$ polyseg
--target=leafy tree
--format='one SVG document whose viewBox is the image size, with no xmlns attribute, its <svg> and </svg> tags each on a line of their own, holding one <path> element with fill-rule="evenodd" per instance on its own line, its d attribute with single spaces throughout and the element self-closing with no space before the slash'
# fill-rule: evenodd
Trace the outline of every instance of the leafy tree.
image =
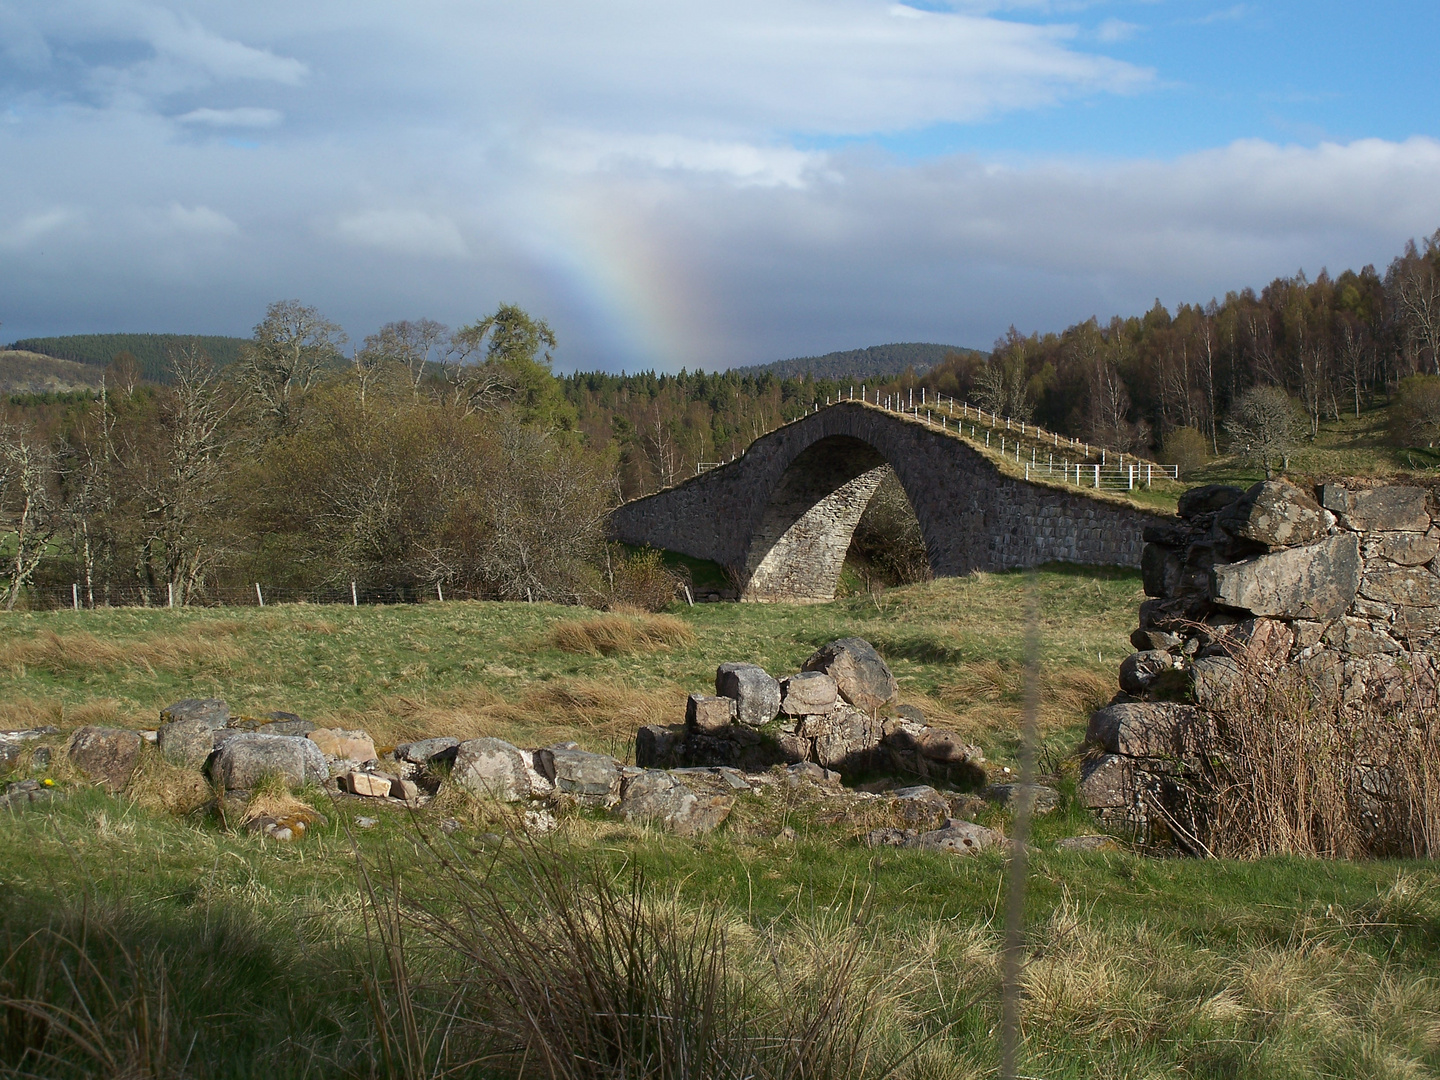
<svg viewBox="0 0 1440 1080">
<path fill-rule="evenodd" d="M 1281 388 L 1272 386 L 1258 386 L 1245 391 L 1224 425 L 1236 448 L 1247 457 L 1263 466 L 1267 480 L 1273 478 L 1273 464 L 1278 460 L 1287 468 L 1289 455 L 1295 444 L 1296 419 L 1293 402 Z"/>
<path fill-rule="evenodd" d="M 1433 449 L 1440 440 L 1440 375 L 1414 375 L 1402 380 L 1399 385 L 1391 420 L 1392 437 L 1401 445 L 1424 445 Z"/>
<path fill-rule="evenodd" d="M 1208 457 L 1209 443 L 1203 434 L 1195 428 L 1180 427 L 1171 430 L 1164 436 L 1159 457 L 1160 462 L 1177 466 L 1182 477 L 1203 465 Z"/>
<path fill-rule="evenodd" d="M 573 428 L 575 416 L 551 370 L 551 351 L 557 347 L 557 338 L 544 320 L 534 319 L 517 305 L 503 304 L 494 313 L 455 332 L 447 373 L 455 388 L 455 398 L 472 410 L 489 411 L 506 405 L 518 410 L 522 422 L 538 422 L 549 428 Z"/>
</svg>

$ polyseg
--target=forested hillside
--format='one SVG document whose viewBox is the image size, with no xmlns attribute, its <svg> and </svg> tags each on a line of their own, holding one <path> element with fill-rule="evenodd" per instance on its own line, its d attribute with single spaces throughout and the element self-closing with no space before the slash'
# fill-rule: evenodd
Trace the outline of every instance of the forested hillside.
<svg viewBox="0 0 1440 1080">
<path fill-rule="evenodd" d="M 897 343 L 790 359 L 732 369 L 740 375 L 772 374 L 781 378 L 798 378 L 808 376 L 821 379 L 866 379 L 878 377 L 896 377 L 910 370 L 921 374 L 943 362 L 953 354 L 984 355 L 974 350 L 955 346 L 923 343 Z"/>
<path fill-rule="evenodd" d="M 165 333 L 143 334 L 89 334 L 25 339 L 12 344 L 10 348 L 101 367 L 108 365 L 119 355 L 128 354 L 133 357 L 144 377 L 152 381 L 165 381 L 168 377 L 166 359 L 168 351 L 183 344 L 198 342 L 217 366 L 223 367 L 236 362 L 247 339 L 212 335 L 195 336 Z"/>
</svg>

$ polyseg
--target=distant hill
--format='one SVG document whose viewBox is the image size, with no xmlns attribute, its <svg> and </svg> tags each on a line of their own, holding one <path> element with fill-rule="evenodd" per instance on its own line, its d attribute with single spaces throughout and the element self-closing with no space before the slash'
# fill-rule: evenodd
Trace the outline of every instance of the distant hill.
<svg viewBox="0 0 1440 1080">
<path fill-rule="evenodd" d="M 977 353 L 977 350 L 956 346 L 926 343 L 895 343 L 808 357 L 802 357 L 734 369 L 738 374 L 753 375 L 768 372 L 783 378 L 799 377 L 808 374 L 818 379 L 890 377 L 902 374 L 907 368 L 913 368 L 918 375 L 939 364 L 951 353 Z"/>
<path fill-rule="evenodd" d="M 31 395 L 58 394 L 98 389 L 101 378 L 101 368 L 34 352 L 0 349 L 0 395 Z"/>
<path fill-rule="evenodd" d="M 117 354 L 128 351 L 136 358 L 146 379 L 153 381 L 166 381 L 166 354 L 168 348 L 195 340 L 205 349 L 219 368 L 235 362 L 248 339 L 224 336 L 171 334 L 88 334 L 18 340 L 10 348 L 103 368 L 111 362 Z"/>
</svg>

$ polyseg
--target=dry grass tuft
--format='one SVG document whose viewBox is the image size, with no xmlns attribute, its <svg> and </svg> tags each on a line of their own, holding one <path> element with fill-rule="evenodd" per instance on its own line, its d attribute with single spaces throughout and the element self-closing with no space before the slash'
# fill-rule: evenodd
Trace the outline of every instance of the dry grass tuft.
<svg viewBox="0 0 1440 1080">
<path fill-rule="evenodd" d="M 241 818 L 242 825 L 263 817 L 270 817 L 284 821 L 298 820 L 307 824 L 318 819 L 320 815 L 314 807 L 295 796 L 280 777 L 264 777 L 252 791 Z"/>
<path fill-rule="evenodd" d="M 46 630 L 30 638 L 9 641 L 0 646 L 0 667 L 22 674 L 26 667 L 36 667 L 59 676 L 83 670 L 117 670 L 123 668 L 140 668 L 153 672 L 157 670 L 178 670 L 198 665 L 221 666 L 237 661 L 244 653 L 236 644 L 206 632 L 206 624 L 200 623 L 185 635 L 161 635 L 138 640 L 104 640 L 84 631 L 61 634 Z"/>
<path fill-rule="evenodd" d="M 203 775 L 196 769 L 183 767 L 168 761 L 154 748 L 145 746 L 125 790 L 126 796 L 143 809 L 180 815 L 192 813 L 210 801 L 214 793 Z"/>
<path fill-rule="evenodd" d="M 528 714 L 600 734 L 632 736 L 640 726 L 676 722 L 684 716 L 684 692 L 678 689 L 636 689 L 621 683 L 587 679 L 544 684 L 529 691 L 520 701 L 519 707 Z"/>
<path fill-rule="evenodd" d="M 18 698 L 10 701 L 0 702 L 0 730 L 13 730 L 30 729 L 47 726 L 59 726 L 65 717 L 64 704 L 59 702 L 43 702 L 28 698 Z"/>
<path fill-rule="evenodd" d="M 546 638 L 547 644 L 562 651 L 586 655 L 613 655 L 619 653 L 649 652 L 672 647 L 694 645 L 697 639 L 693 629 L 682 619 L 673 615 L 627 614 L 611 613 L 584 620 L 567 620 L 555 623 Z"/>
</svg>

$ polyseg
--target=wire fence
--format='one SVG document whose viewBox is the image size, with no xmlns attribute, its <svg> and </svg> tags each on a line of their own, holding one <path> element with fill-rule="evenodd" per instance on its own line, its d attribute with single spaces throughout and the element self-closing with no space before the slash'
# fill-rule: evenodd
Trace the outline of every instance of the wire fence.
<svg viewBox="0 0 1440 1080">
<path fill-rule="evenodd" d="M 443 583 L 401 583 L 367 584 L 356 581 L 346 584 L 315 587 L 270 586 L 263 583 L 207 585 L 188 592 L 168 584 L 151 587 L 112 584 L 89 587 L 83 583 L 30 585 L 22 591 L 23 605 L 30 610 L 91 609 L 105 608 L 258 607 L 286 604 L 365 606 L 496 599 L 494 595 L 444 587 Z M 535 601 L 537 597 L 532 589 L 518 599 Z"/>
</svg>

